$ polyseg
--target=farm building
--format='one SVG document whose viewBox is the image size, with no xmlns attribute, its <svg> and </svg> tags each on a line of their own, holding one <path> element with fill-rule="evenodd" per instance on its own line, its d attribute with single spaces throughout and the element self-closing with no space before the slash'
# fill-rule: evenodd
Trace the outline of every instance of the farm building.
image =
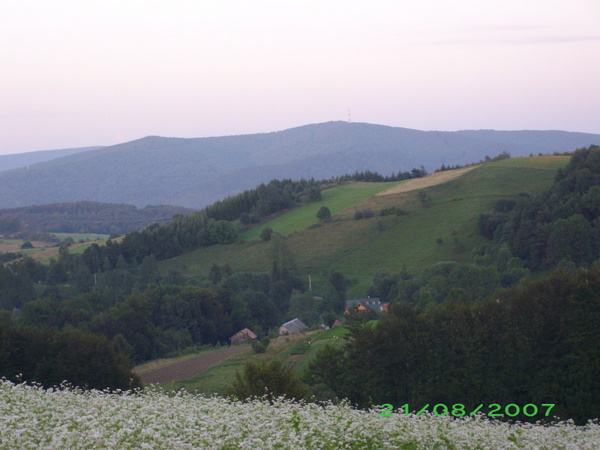
<svg viewBox="0 0 600 450">
<path fill-rule="evenodd" d="M 231 345 L 235 345 L 242 344 L 252 339 L 256 339 L 257 338 L 256 334 L 251 331 L 250 329 L 246 328 L 244 328 L 235 334 L 229 339 L 231 344 Z"/>
<path fill-rule="evenodd" d="M 371 298 L 369 297 L 365 299 L 361 299 L 345 300 L 345 312 L 349 313 L 353 311 L 362 311 L 373 310 L 378 312 L 383 311 L 387 311 L 388 304 L 382 304 L 379 298 Z"/>
<path fill-rule="evenodd" d="M 282 325 L 279 329 L 279 335 L 281 336 L 295 334 L 299 333 L 303 329 L 309 328 L 302 322 L 296 318 Z"/>
</svg>

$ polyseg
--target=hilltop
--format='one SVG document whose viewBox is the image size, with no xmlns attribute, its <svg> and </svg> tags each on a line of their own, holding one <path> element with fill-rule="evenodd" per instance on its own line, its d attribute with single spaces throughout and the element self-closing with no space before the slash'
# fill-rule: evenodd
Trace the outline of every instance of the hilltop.
<svg viewBox="0 0 600 450">
<path fill-rule="evenodd" d="M 508 152 L 514 157 L 541 153 L 565 152 L 600 142 L 600 135 L 557 131 L 494 131 L 490 130 L 450 132 L 424 131 L 362 123 L 331 122 L 303 126 L 273 133 L 187 139 L 151 136 L 130 142 L 83 152 L 22 168 L 0 172 L 0 207 L 4 208 L 57 202 L 90 201 L 133 204 L 140 207 L 150 204 L 178 205 L 193 208 L 201 208 L 215 201 L 277 178 L 307 178 L 323 179 L 367 169 L 387 174 L 422 166 L 430 172 L 443 164 L 455 166 L 482 160 L 485 156 Z"/>
</svg>

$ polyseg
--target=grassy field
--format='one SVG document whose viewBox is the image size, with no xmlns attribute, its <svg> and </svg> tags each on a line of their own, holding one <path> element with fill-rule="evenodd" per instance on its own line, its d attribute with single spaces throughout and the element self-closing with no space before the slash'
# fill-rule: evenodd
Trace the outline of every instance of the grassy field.
<svg viewBox="0 0 600 450">
<path fill-rule="evenodd" d="M 265 354 L 256 354 L 252 352 L 232 357 L 215 365 L 192 379 L 176 382 L 166 383 L 160 386 L 167 391 L 176 391 L 183 388 L 189 392 L 208 394 L 218 393 L 222 395 L 235 379 L 235 373 L 242 368 L 247 361 L 256 361 L 278 359 L 293 369 L 296 374 L 303 375 L 308 368 L 308 364 L 317 351 L 326 345 L 341 346 L 345 341 L 342 337 L 348 333 L 348 329 L 343 326 L 339 326 L 328 330 L 316 331 L 310 331 L 296 335 L 279 337 L 272 340 Z M 171 364 L 179 359 L 158 360 L 136 367 L 134 371 L 138 373 Z"/>
<path fill-rule="evenodd" d="M 323 200 L 311 203 L 291 211 L 284 215 L 274 219 L 263 226 L 258 226 L 241 234 L 241 238 L 245 240 L 258 240 L 263 229 L 267 226 L 284 236 L 299 232 L 310 226 L 319 222 L 316 216 L 319 209 L 323 206 L 328 207 L 333 215 L 353 206 L 371 197 L 376 194 L 399 184 L 401 182 L 383 183 L 375 183 L 358 182 L 354 183 L 347 183 L 322 191 Z"/>
<path fill-rule="evenodd" d="M 489 211 L 496 200 L 503 198 L 516 198 L 521 192 L 536 193 L 551 186 L 557 168 L 567 165 L 569 156 L 545 156 L 539 157 L 510 159 L 482 165 L 454 180 L 423 189 L 430 201 L 426 206 L 419 199 L 419 190 L 391 195 L 373 196 L 386 187 L 382 183 L 372 187 L 367 183 L 347 184 L 325 191 L 323 201 L 333 212 L 332 220 L 312 227 L 317 221 L 313 214 L 319 209 L 316 204 L 293 211 L 261 226 L 257 233 L 267 226 L 287 234 L 286 242 L 294 255 L 298 274 L 303 277 L 311 276 L 314 294 L 324 294 L 327 289 L 327 280 L 332 271 L 341 271 L 350 281 L 348 295 L 352 297 L 364 296 L 375 274 L 380 270 L 399 271 L 405 267 L 410 272 L 415 273 L 436 262 L 451 260 L 462 262 L 468 258 L 470 249 L 485 242 L 475 229 L 479 214 Z M 194 277 L 206 277 L 212 263 L 229 264 L 234 271 L 270 271 L 272 243 L 250 240 L 232 245 L 207 247 L 160 264 L 165 274 L 172 270 Z M 388 207 L 402 208 L 408 214 L 400 216 L 373 217 L 368 219 L 354 220 L 356 210 L 371 209 L 377 212 Z"/>
<path fill-rule="evenodd" d="M 2 239 L 0 242 L 0 252 L 11 252 L 18 253 L 30 257 L 35 260 L 44 263 L 49 263 L 50 260 L 57 257 L 59 250 L 56 242 L 36 241 L 31 241 L 34 248 L 21 250 L 20 248 L 26 240 L 20 239 Z M 51 233 L 61 241 L 70 238 L 75 242 L 69 246 L 69 252 L 73 254 L 79 254 L 83 253 L 85 249 L 94 243 L 102 244 L 108 239 L 109 235 L 99 234 L 63 233 Z"/>
</svg>

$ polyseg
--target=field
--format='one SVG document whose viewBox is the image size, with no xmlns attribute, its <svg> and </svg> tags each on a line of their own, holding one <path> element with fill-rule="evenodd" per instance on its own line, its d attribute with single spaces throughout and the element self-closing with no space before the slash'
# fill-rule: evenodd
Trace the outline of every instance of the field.
<svg viewBox="0 0 600 450">
<path fill-rule="evenodd" d="M 41 262 L 47 263 L 53 258 L 57 257 L 59 250 L 56 242 L 38 241 L 31 241 L 34 248 L 21 250 L 21 246 L 26 241 L 22 239 L 0 239 L 0 252 L 6 252 L 19 253 Z M 82 253 L 86 248 L 94 243 L 103 243 L 108 239 L 109 235 L 97 234 L 63 233 L 50 233 L 57 237 L 61 242 L 69 238 L 74 241 L 69 247 L 69 252 L 73 254 Z"/>
<path fill-rule="evenodd" d="M 148 370 L 142 370 L 138 367 L 136 371 L 140 376 L 141 380 L 144 385 L 150 384 L 175 382 L 191 378 L 228 359 L 236 355 L 249 352 L 249 346 L 240 346 L 236 347 L 228 347 L 185 358 L 180 358 L 176 362 L 160 367 Z"/>
<path fill-rule="evenodd" d="M 258 240 L 264 227 L 269 227 L 284 236 L 299 232 L 320 221 L 316 218 L 317 213 L 322 206 L 328 207 L 333 215 L 353 206 L 381 192 L 401 183 L 402 182 L 384 183 L 375 183 L 357 182 L 343 184 L 334 188 L 326 189 L 322 191 L 323 200 L 303 206 L 273 220 L 263 226 L 259 226 L 245 232 L 240 236 L 244 240 Z"/>
<path fill-rule="evenodd" d="M 135 393 L 84 392 L 70 389 L 49 389 L 14 384 L 0 379 L 0 419 L 2 426 L 0 448 L 45 449 L 81 448 L 242 449 L 252 448 L 271 449 L 416 449 L 597 449 L 600 441 L 600 425 L 595 422 L 579 428 L 568 422 L 545 426 L 537 424 L 512 424 L 488 420 L 482 416 L 455 419 L 448 416 L 420 415 L 396 413 L 391 417 L 381 417 L 379 408 L 361 412 L 345 405 L 298 404 L 279 400 L 272 404 L 258 400 L 245 403 L 230 401 L 223 398 L 196 396 L 181 392 L 173 395 L 151 390 Z"/>
<path fill-rule="evenodd" d="M 295 349 L 303 347 L 310 340 L 315 340 L 316 336 L 319 336 L 326 331 L 316 332 L 312 331 L 296 335 L 279 337 L 272 340 L 265 354 L 256 354 L 250 350 L 248 345 L 237 347 L 242 349 L 238 355 L 229 358 L 215 365 L 188 379 L 174 382 L 167 382 L 169 375 L 168 371 L 165 372 L 165 381 L 160 385 L 164 389 L 170 391 L 176 391 L 182 388 L 189 392 L 208 394 L 223 394 L 235 378 L 235 373 L 242 368 L 247 361 L 256 361 L 278 359 L 290 366 L 299 374 L 315 351 L 327 342 L 331 342 L 327 335 L 323 335 L 322 341 L 307 352 L 302 352 L 301 356 L 292 354 Z M 177 372 L 176 362 L 164 369 L 171 368 Z M 336 334 L 345 334 L 345 329 L 341 328 Z"/>
<path fill-rule="evenodd" d="M 266 226 L 281 231 L 293 253 L 299 275 L 306 278 L 311 274 L 313 293 L 323 295 L 327 289 L 327 279 L 332 271 L 341 271 L 350 282 L 348 295 L 352 297 L 364 296 L 376 273 L 383 270 L 398 271 L 405 268 L 413 274 L 436 262 L 451 260 L 462 262 L 467 259 L 470 249 L 485 242 L 475 229 L 479 214 L 489 211 L 495 201 L 502 198 L 517 198 L 520 192 L 534 193 L 550 187 L 557 169 L 568 164 L 569 156 L 544 156 L 540 157 L 510 159 L 481 165 L 455 179 L 421 189 L 386 195 L 374 195 L 385 190 L 386 183 L 357 183 L 344 185 L 324 191 L 324 200 L 320 203 L 329 207 L 333 214 L 332 221 L 319 224 L 316 218 L 317 204 L 305 206 L 273 220 L 243 234 L 244 241 L 233 245 L 206 247 L 160 264 L 163 272 L 177 271 L 191 277 L 202 278 L 207 276 L 213 263 L 223 264 L 228 263 L 234 271 L 271 271 L 271 243 L 254 240 Z M 400 208 L 407 214 L 354 220 L 355 211 L 370 209 L 377 213 L 382 209 L 391 207 Z M 420 192 L 425 192 L 426 202 L 419 198 Z M 399 184 L 388 184 L 388 189 Z"/>
</svg>

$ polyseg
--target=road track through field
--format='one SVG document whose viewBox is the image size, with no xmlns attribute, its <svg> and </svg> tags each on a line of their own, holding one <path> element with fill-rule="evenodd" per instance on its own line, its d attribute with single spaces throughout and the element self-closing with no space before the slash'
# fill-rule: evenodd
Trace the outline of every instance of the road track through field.
<svg viewBox="0 0 600 450">
<path fill-rule="evenodd" d="M 180 362 L 178 362 L 146 372 L 140 375 L 141 380 L 144 385 L 165 383 L 189 379 L 201 373 L 211 367 L 250 348 L 246 345 L 243 346 L 237 346 L 214 351 L 186 359 Z"/>
<path fill-rule="evenodd" d="M 474 169 L 479 166 L 470 166 L 468 167 L 453 170 L 436 172 L 421 178 L 416 178 L 405 182 L 377 194 L 374 196 L 379 196 L 390 195 L 412 191 L 444 183 L 457 178 Z"/>
</svg>

